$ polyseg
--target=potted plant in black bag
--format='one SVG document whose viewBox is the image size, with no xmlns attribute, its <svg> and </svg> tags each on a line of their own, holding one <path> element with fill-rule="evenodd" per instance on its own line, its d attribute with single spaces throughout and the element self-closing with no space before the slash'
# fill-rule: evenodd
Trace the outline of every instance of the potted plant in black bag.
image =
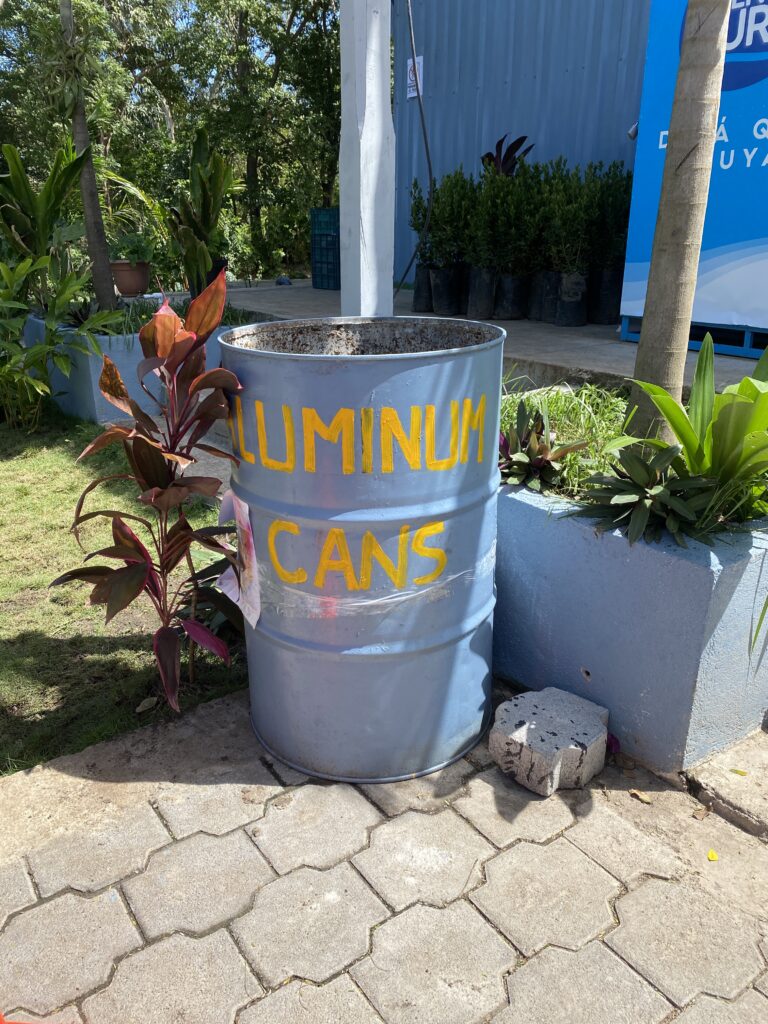
<svg viewBox="0 0 768 1024">
<path fill-rule="evenodd" d="M 528 319 L 554 321 L 556 310 L 559 276 L 552 266 L 548 242 L 549 230 L 552 213 L 552 195 L 557 177 L 565 172 L 565 161 L 561 158 L 548 164 L 535 164 L 530 166 L 529 224 L 530 238 L 529 267 L 530 277 L 527 315 Z"/>
<path fill-rule="evenodd" d="M 553 311 L 550 304 L 541 318 L 560 326 L 579 326 L 587 323 L 587 272 L 589 261 L 589 230 L 595 195 L 595 178 L 593 169 L 583 178 L 579 168 L 567 171 L 564 161 L 550 181 L 550 220 L 547 231 L 547 246 L 550 264 L 558 274 L 557 293 Z"/>
<path fill-rule="evenodd" d="M 505 184 L 512 179 L 503 177 L 493 166 L 487 166 L 476 188 L 475 201 L 468 229 L 468 253 L 470 264 L 470 276 L 467 314 L 470 319 L 482 320 L 491 318 L 494 312 L 499 248 L 498 225 Z"/>
<path fill-rule="evenodd" d="M 430 269 L 430 277 L 434 312 L 442 316 L 451 316 L 466 312 L 468 297 L 468 266 L 466 262 L 468 243 L 468 228 L 476 190 L 475 182 L 460 169 L 445 176 L 434 191 L 432 213 L 430 223 L 430 246 L 433 265 Z"/>
<path fill-rule="evenodd" d="M 538 167 L 522 164 L 513 178 L 505 178 L 502 183 L 500 200 L 497 211 L 497 261 L 498 273 L 493 318 L 499 320 L 509 320 L 525 318 L 526 314 L 531 267 L 534 259 L 533 242 L 537 226 L 537 184 L 540 180 Z"/>
<path fill-rule="evenodd" d="M 621 162 L 614 162 L 601 174 L 597 191 L 596 206 L 591 242 L 591 263 L 588 286 L 588 318 L 590 322 L 601 324 L 617 324 L 619 319 L 632 184 L 632 175 Z"/>
<path fill-rule="evenodd" d="M 416 313 L 427 313 L 433 311 L 433 306 L 430 273 L 432 262 L 429 231 L 430 227 L 427 221 L 428 202 L 417 179 L 414 179 L 411 188 L 411 207 L 409 225 L 418 237 L 413 301 L 411 310 Z"/>
</svg>

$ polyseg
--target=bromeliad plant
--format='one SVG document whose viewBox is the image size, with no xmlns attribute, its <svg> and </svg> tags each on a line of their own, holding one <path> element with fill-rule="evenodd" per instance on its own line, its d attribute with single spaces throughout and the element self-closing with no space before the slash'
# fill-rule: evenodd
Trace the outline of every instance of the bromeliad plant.
<svg viewBox="0 0 768 1024">
<path fill-rule="evenodd" d="M 613 474 L 598 474 L 590 478 L 581 499 L 585 506 L 575 514 L 598 518 L 597 532 L 618 529 L 626 535 L 631 545 L 642 538 L 647 542 L 660 542 L 666 530 L 680 546 L 686 547 L 686 536 L 709 544 L 708 525 L 717 521 L 713 511 L 717 504 L 717 485 L 715 481 L 695 476 L 677 477 L 671 469 L 672 463 L 679 457 L 681 450 L 677 445 L 657 451 L 650 460 L 626 448 L 620 451 Z"/>
<path fill-rule="evenodd" d="M 534 491 L 545 491 L 558 487 L 563 467 L 561 461 L 568 454 L 585 448 L 588 442 L 579 440 L 562 446 L 552 447 L 553 439 L 547 412 L 530 412 L 522 399 L 518 406 L 515 424 L 505 434 L 501 432 L 499 438 L 499 467 L 502 483 L 525 486 Z"/>
<path fill-rule="evenodd" d="M 200 607 L 213 607 L 236 621 L 240 612 L 211 582 L 228 564 L 238 571 L 236 551 L 224 540 L 227 528 L 193 528 L 185 513 L 185 505 L 192 496 L 214 497 L 222 483 L 218 478 L 182 473 L 196 462 L 194 450 L 237 462 L 232 455 L 202 442 L 215 421 L 228 418 L 227 394 L 241 390 L 235 374 L 222 368 L 205 369 L 205 342 L 219 323 L 225 303 L 225 281 L 223 271 L 190 305 L 184 322 L 166 301 L 138 334 L 144 356 L 136 371 L 142 388 L 158 407 L 157 423 L 130 397 L 116 367 L 106 355 L 99 383 L 103 396 L 134 422 L 129 426 L 112 424 L 81 453 L 82 459 L 114 443 L 122 443 L 131 472 L 99 478 L 88 485 L 77 504 L 72 530 L 77 537 L 81 526 L 96 517 L 111 520 L 113 544 L 86 556 L 106 560 L 104 564 L 92 564 L 66 572 L 51 586 L 77 581 L 92 583 L 91 604 L 105 604 L 107 622 L 143 594 L 153 606 L 161 623 L 153 637 L 153 650 L 167 701 L 178 712 L 182 637 L 190 641 L 190 660 L 196 643 L 229 663 L 229 652 L 225 643 L 195 617 Z M 96 487 L 115 478 L 134 481 L 140 499 L 154 519 L 113 510 L 85 511 L 86 499 Z M 193 544 L 220 555 L 217 562 L 196 573 L 191 555 Z M 140 525 L 146 533 L 146 544 L 127 521 Z M 148 379 L 165 390 L 161 398 L 146 383 Z M 176 572 L 184 562 L 187 572 Z"/>
<path fill-rule="evenodd" d="M 484 154 L 481 159 L 483 166 L 494 168 L 498 173 L 508 177 L 514 176 L 519 164 L 534 149 L 534 143 L 523 149 L 528 136 L 521 136 L 513 140 L 504 150 L 504 145 L 509 133 L 505 133 L 496 143 L 495 149 Z"/>
<path fill-rule="evenodd" d="M 715 393 L 714 354 L 712 336 L 707 334 L 699 353 L 688 405 L 684 407 L 662 387 L 639 381 L 635 382 L 649 397 L 666 421 L 680 450 L 671 465 L 680 476 L 699 476 L 715 480 L 720 490 L 723 520 L 748 521 L 768 514 L 766 487 L 768 480 L 768 352 L 764 353 L 748 377 L 743 378 L 739 384 L 727 386 L 722 393 Z M 660 450 L 668 450 L 668 442 L 651 437 L 645 443 Z M 636 438 L 623 437 L 614 442 L 615 449 L 634 442 Z"/>
</svg>

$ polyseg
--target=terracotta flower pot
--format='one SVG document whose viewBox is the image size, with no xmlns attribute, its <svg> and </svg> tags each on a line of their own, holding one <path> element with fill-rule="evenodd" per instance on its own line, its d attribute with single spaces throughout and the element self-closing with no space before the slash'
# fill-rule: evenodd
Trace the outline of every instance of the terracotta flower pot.
<svg viewBox="0 0 768 1024">
<path fill-rule="evenodd" d="M 121 296 L 126 297 L 133 297 L 147 292 L 150 278 L 150 263 L 143 261 L 139 261 L 133 264 L 128 260 L 116 260 L 110 262 L 114 283 Z"/>
</svg>

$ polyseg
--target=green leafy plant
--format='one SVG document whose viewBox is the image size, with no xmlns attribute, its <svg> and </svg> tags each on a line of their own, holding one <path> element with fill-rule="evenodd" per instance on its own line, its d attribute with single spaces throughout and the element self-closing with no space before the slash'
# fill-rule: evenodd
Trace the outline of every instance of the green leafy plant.
<svg viewBox="0 0 768 1024">
<path fill-rule="evenodd" d="M 430 265 L 432 261 L 430 238 L 430 226 L 427 222 L 428 204 L 418 180 L 414 178 L 411 186 L 410 195 L 411 202 L 409 222 L 410 229 L 418 235 L 417 259 L 419 263 L 426 266 Z"/>
<path fill-rule="evenodd" d="M 189 179 L 189 195 L 181 197 L 177 206 L 170 209 L 168 217 L 168 229 L 180 248 L 192 295 L 198 294 L 204 286 L 214 258 L 222 255 L 224 237 L 218 226 L 223 206 L 228 196 L 239 187 L 230 164 L 222 155 L 210 147 L 206 131 L 202 129 L 197 132 L 191 152 Z"/>
<path fill-rule="evenodd" d="M 515 423 L 519 401 L 524 401 L 529 411 L 545 413 L 554 434 L 565 442 L 571 439 L 585 439 L 587 445 L 562 457 L 557 492 L 568 497 L 576 497 L 581 493 L 589 476 L 596 472 L 609 472 L 613 457 L 607 450 L 611 442 L 626 429 L 626 399 L 622 394 L 588 383 L 575 388 L 565 384 L 521 392 L 519 388 L 526 381 L 508 381 L 505 386 L 506 393 L 502 396 L 501 411 L 501 429 L 504 433 Z"/>
<path fill-rule="evenodd" d="M 154 241 L 141 232 L 126 232 L 116 238 L 110 247 L 110 256 L 112 260 L 127 260 L 133 265 L 139 262 L 151 262 L 154 250 Z"/>
<path fill-rule="evenodd" d="M 461 168 L 454 172 L 445 176 L 434 191 L 430 231 L 431 258 L 434 265 L 442 268 L 451 267 L 466 260 L 469 247 L 469 228 L 476 195 L 476 185 L 472 178 L 465 175 Z"/>
<path fill-rule="evenodd" d="M 536 244 L 541 214 L 540 205 L 541 174 L 539 165 L 531 165 L 522 162 L 513 177 L 502 177 L 495 183 L 499 191 L 499 197 L 496 209 L 495 237 L 496 265 L 500 272 L 524 277 L 536 268 L 540 258 L 537 251 L 541 249 Z"/>
<path fill-rule="evenodd" d="M 586 447 L 586 442 L 581 440 L 555 447 L 547 413 L 531 412 L 522 399 L 518 405 L 515 424 L 499 436 L 499 466 L 502 482 L 513 485 L 524 485 L 533 491 L 546 491 L 558 488 L 562 471 L 562 459 L 571 453 Z"/>
<path fill-rule="evenodd" d="M 686 547 L 686 537 L 711 544 L 708 533 L 717 527 L 717 517 L 712 517 L 712 507 L 717 504 L 717 484 L 712 480 L 695 476 L 676 477 L 670 467 L 680 452 L 679 446 L 672 446 L 654 454 L 650 459 L 627 448 L 621 451 L 612 474 L 598 474 L 591 477 L 582 496 L 583 507 L 579 514 L 598 518 L 597 531 L 617 529 L 626 534 L 630 544 L 642 539 L 648 542 L 659 542 L 666 530 L 681 547 Z"/>
<path fill-rule="evenodd" d="M 182 637 L 189 638 L 190 660 L 196 643 L 228 662 L 230 657 L 225 643 L 196 617 L 201 607 L 215 607 L 238 622 L 240 610 L 209 582 L 230 564 L 238 572 L 237 554 L 223 537 L 230 530 L 216 527 L 193 529 L 183 509 L 194 496 L 214 497 L 222 482 L 217 478 L 183 473 L 196 462 L 195 450 L 237 462 L 231 454 L 202 442 L 215 421 L 228 418 L 227 394 L 241 390 L 236 376 L 224 368 L 205 370 L 205 342 L 221 320 L 226 288 L 223 271 L 191 304 L 183 322 L 165 301 L 139 334 L 144 357 L 137 369 L 142 387 L 158 406 L 158 423 L 130 397 L 115 365 L 105 355 L 99 384 L 103 395 L 125 416 L 134 418 L 131 426 L 111 425 L 82 452 L 81 459 L 117 442 L 123 445 L 130 472 L 98 478 L 85 489 L 77 505 L 72 529 L 77 537 L 81 525 L 97 517 L 111 521 L 113 544 L 85 557 L 107 560 L 69 571 L 52 582 L 54 586 L 81 580 L 92 585 L 91 604 L 105 604 L 107 622 L 143 594 L 152 604 L 161 623 L 153 636 L 153 650 L 168 705 L 178 711 Z M 132 481 L 153 520 L 114 510 L 85 511 L 86 499 L 100 485 L 116 479 Z M 191 555 L 193 544 L 218 554 L 219 561 L 196 573 Z M 145 381 L 163 385 L 164 398 L 158 397 Z M 126 521 L 143 528 L 144 541 Z M 183 561 L 188 572 L 175 573 Z"/>
<path fill-rule="evenodd" d="M 625 257 L 632 187 L 632 172 L 625 169 L 622 162 L 614 162 L 604 169 L 602 164 L 590 164 L 585 175 L 587 186 L 593 190 L 591 205 L 590 246 L 590 261 L 593 268 L 610 269 L 623 267 Z"/>
<path fill-rule="evenodd" d="M 25 339 L 24 332 L 30 309 L 26 295 L 30 278 L 43 274 L 49 269 L 50 256 L 33 261 L 28 258 L 12 267 L 0 262 L 0 413 L 10 426 L 31 431 L 38 425 L 43 397 L 51 394 L 50 371 L 53 365 L 66 376 L 70 375 L 73 351 L 89 354 L 102 352 L 96 334 L 110 331 L 119 318 L 119 314 L 112 311 L 87 312 L 71 327 L 62 326 L 76 301 L 82 301 L 89 275 L 70 273 L 61 278 L 54 279 L 46 310 L 43 316 L 41 337 Z"/>
<path fill-rule="evenodd" d="M 708 334 L 701 346 L 687 408 L 681 405 L 664 388 L 645 382 L 637 382 L 665 419 L 676 440 L 680 450 L 673 464 L 679 475 L 697 475 L 717 480 L 725 499 L 723 514 L 726 519 L 750 520 L 768 513 L 766 498 L 766 475 L 768 471 L 768 351 L 756 364 L 751 375 L 737 384 L 728 386 L 719 395 L 715 390 L 713 338 Z M 668 443 L 658 438 L 648 438 L 647 444 L 662 450 L 668 448 Z M 633 438 L 623 437 L 616 440 L 617 449 L 633 442 Z"/>
<path fill-rule="evenodd" d="M 1 147 L 9 172 L 0 176 L 0 231 L 8 244 L 21 260 L 29 259 L 33 262 L 51 254 L 51 250 L 72 239 L 73 232 L 80 238 L 83 232 L 82 224 L 72 225 L 64 233 L 61 223 L 66 201 L 78 182 L 81 168 L 88 151 L 76 156 L 71 145 L 57 150 L 47 177 L 39 191 L 35 190 L 24 168 L 19 152 L 14 146 L 7 144 Z M 28 274 L 25 286 L 27 290 L 42 278 L 44 269 L 41 265 L 39 273 Z"/>
<path fill-rule="evenodd" d="M 596 191 L 584 181 L 579 167 L 569 170 L 564 159 L 560 158 L 550 164 L 544 178 L 542 200 L 546 206 L 546 230 L 543 236 L 549 268 L 564 273 L 584 273 L 588 267 L 590 255 L 590 239 L 589 226 L 594 216 Z"/>
<path fill-rule="evenodd" d="M 500 230 L 506 196 L 514 179 L 500 174 L 491 163 L 485 170 L 475 189 L 475 199 L 467 233 L 468 259 L 473 266 L 493 269 L 497 268 L 499 262 L 501 237 Z"/>
</svg>

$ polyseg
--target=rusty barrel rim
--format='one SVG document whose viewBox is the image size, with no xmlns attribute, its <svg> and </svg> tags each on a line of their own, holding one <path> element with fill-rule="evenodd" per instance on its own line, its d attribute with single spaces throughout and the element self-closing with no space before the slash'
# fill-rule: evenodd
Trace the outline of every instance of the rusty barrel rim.
<svg viewBox="0 0 768 1024">
<path fill-rule="evenodd" d="M 465 319 L 406 315 L 398 317 L 352 317 L 302 318 L 257 322 L 228 329 L 219 336 L 218 343 L 235 352 L 244 352 L 261 357 L 296 359 L 306 361 L 362 362 L 401 359 L 416 359 L 478 353 L 504 343 L 507 336 L 506 329 L 490 322 Z M 299 329 L 303 326 L 308 327 L 365 324 L 401 324 L 405 322 L 426 326 L 455 327 L 460 329 L 481 328 L 493 335 L 486 341 L 449 348 L 443 348 L 370 354 L 360 353 L 306 353 L 254 348 L 237 343 L 237 339 L 272 330 Z"/>
</svg>

